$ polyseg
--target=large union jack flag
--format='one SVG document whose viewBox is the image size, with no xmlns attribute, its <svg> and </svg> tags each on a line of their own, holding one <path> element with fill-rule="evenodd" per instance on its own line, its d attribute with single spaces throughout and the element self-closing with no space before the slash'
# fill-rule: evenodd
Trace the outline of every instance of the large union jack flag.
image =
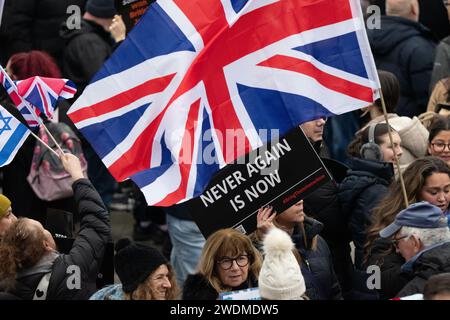
<svg viewBox="0 0 450 320">
<path fill-rule="evenodd" d="M 265 143 L 265 139 L 258 134 L 260 129 L 278 129 L 280 136 L 304 121 L 343 113 L 366 106 L 378 97 L 378 79 L 364 28 L 359 0 L 160 0 L 153 4 L 124 42 L 107 62 L 69 111 L 69 116 L 92 145 L 115 178 L 120 181 L 129 177 L 139 185 L 149 205 L 166 206 L 184 201 L 200 194 L 207 185 L 212 175 L 227 163 Z M 226 143 L 225 132 L 243 132 L 243 143 Z"/>
</svg>

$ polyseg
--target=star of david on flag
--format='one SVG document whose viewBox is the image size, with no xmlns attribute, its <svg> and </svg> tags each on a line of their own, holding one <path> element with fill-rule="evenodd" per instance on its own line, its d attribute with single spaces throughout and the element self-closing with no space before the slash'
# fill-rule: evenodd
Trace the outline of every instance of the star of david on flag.
<svg viewBox="0 0 450 320">
<path fill-rule="evenodd" d="M 0 105 L 0 167 L 9 164 L 17 153 L 20 148 L 30 133 L 27 127 L 9 113 L 4 107 Z"/>
<path fill-rule="evenodd" d="M 268 138 L 258 134 L 262 130 L 278 130 L 280 137 L 304 121 L 345 113 L 371 104 L 378 96 L 379 82 L 366 34 L 359 0 L 160 0 L 150 6 L 146 13 L 95 77 L 69 111 L 68 115 L 91 144 L 114 177 L 119 181 L 130 178 L 141 188 L 149 205 L 168 206 L 200 195 L 216 171 L 240 156 L 263 145 Z M 233 143 L 228 143 L 227 132 L 240 133 L 239 137 L 232 137 Z"/>
</svg>

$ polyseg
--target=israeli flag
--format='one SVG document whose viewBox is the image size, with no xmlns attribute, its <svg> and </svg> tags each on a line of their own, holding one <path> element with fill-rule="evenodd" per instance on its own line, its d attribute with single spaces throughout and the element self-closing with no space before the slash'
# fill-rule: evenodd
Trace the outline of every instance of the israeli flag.
<svg viewBox="0 0 450 320">
<path fill-rule="evenodd" d="M 4 107 L 0 105 L 0 167 L 7 165 L 11 162 L 26 139 L 30 133 L 29 129 L 23 124 L 9 113 Z"/>
</svg>

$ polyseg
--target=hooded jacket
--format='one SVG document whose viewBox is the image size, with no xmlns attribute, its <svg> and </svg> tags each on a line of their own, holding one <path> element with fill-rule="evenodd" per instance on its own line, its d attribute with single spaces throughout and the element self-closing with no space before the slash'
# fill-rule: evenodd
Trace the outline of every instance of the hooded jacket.
<svg viewBox="0 0 450 320">
<path fill-rule="evenodd" d="M 305 295 L 312 300 L 342 300 L 342 295 L 341 288 L 337 279 L 333 266 L 331 253 L 326 242 L 319 234 L 324 227 L 322 223 L 310 217 L 306 217 L 303 224 L 305 230 L 304 234 L 298 227 L 294 228 L 292 239 L 301 257 L 302 262 L 301 267 L 306 286 L 306 291 Z M 313 250 L 313 240 L 317 235 L 317 245 Z"/>
<path fill-rule="evenodd" d="M 63 61 L 63 76 L 70 79 L 77 85 L 77 96 L 81 94 L 94 75 L 98 72 L 105 61 L 112 53 L 114 42 L 109 33 L 104 30 L 103 27 L 92 21 L 82 19 L 80 29 L 69 29 L 64 23 L 60 32 L 60 35 L 65 41 L 66 46 L 64 50 Z"/>
<path fill-rule="evenodd" d="M 386 70 L 395 74 L 399 80 L 401 89 L 399 103 L 397 109 L 397 115 L 413 117 L 426 111 L 431 74 L 433 67 L 436 44 L 430 31 L 421 24 L 411 20 L 400 17 L 388 16 L 381 16 L 381 29 L 372 29 L 367 31 L 372 51 L 378 69 Z"/>
<path fill-rule="evenodd" d="M 392 164 L 384 162 L 373 161 L 357 158 L 350 158 L 348 163 L 351 169 L 340 185 L 339 190 L 339 197 L 342 209 L 348 218 L 349 227 L 355 247 L 355 267 L 361 270 L 363 258 L 364 246 L 367 234 L 366 231 L 371 224 L 371 220 L 372 210 L 386 193 L 394 174 Z"/>
<path fill-rule="evenodd" d="M 59 27 L 63 21 L 73 19 L 78 7 L 83 11 L 86 0 L 15 0 L 11 1 L 7 0 L 5 4 L 4 12 L 0 32 L 1 36 L 4 36 L 4 40 L 0 44 L 0 50 L 2 54 L 6 53 L 5 59 L 15 53 L 33 50 L 42 50 L 47 52 L 55 58 L 59 66 L 61 66 L 61 60 L 64 47 L 64 42 L 59 36 Z"/>
</svg>

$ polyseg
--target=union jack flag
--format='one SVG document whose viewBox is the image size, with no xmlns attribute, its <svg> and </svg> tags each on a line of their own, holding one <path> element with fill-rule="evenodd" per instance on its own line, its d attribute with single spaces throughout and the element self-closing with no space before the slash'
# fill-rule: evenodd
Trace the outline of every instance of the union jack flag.
<svg viewBox="0 0 450 320">
<path fill-rule="evenodd" d="M 375 67 L 366 36 L 359 0 L 159 0 L 150 7 L 124 42 L 105 64 L 69 111 L 69 116 L 92 145 L 118 182 L 130 177 L 141 188 L 149 205 L 167 206 L 187 200 L 202 193 L 211 178 L 219 169 L 240 156 L 263 145 L 267 141 L 257 133 L 262 129 L 278 129 L 281 136 L 302 122 L 348 112 L 368 105 L 377 98 L 379 85 Z M 243 132 L 243 144 L 226 143 L 225 135 L 228 131 Z"/>
<path fill-rule="evenodd" d="M 32 105 L 40 111 L 38 112 L 45 114 L 47 118 L 52 119 L 57 101 L 63 99 L 68 99 L 73 97 L 77 91 L 75 85 L 72 81 L 65 79 L 51 78 L 35 76 L 21 81 L 17 81 L 16 83 L 18 90 L 18 94 Z"/>
<path fill-rule="evenodd" d="M 0 67 L 0 82 L 7 92 L 10 97 L 12 101 L 16 106 L 24 118 L 29 127 L 36 127 L 40 124 L 38 120 L 39 114 L 40 116 L 40 111 L 31 105 L 19 95 L 18 90 L 16 85 L 10 78 L 1 65 Z"/>
</svg>

